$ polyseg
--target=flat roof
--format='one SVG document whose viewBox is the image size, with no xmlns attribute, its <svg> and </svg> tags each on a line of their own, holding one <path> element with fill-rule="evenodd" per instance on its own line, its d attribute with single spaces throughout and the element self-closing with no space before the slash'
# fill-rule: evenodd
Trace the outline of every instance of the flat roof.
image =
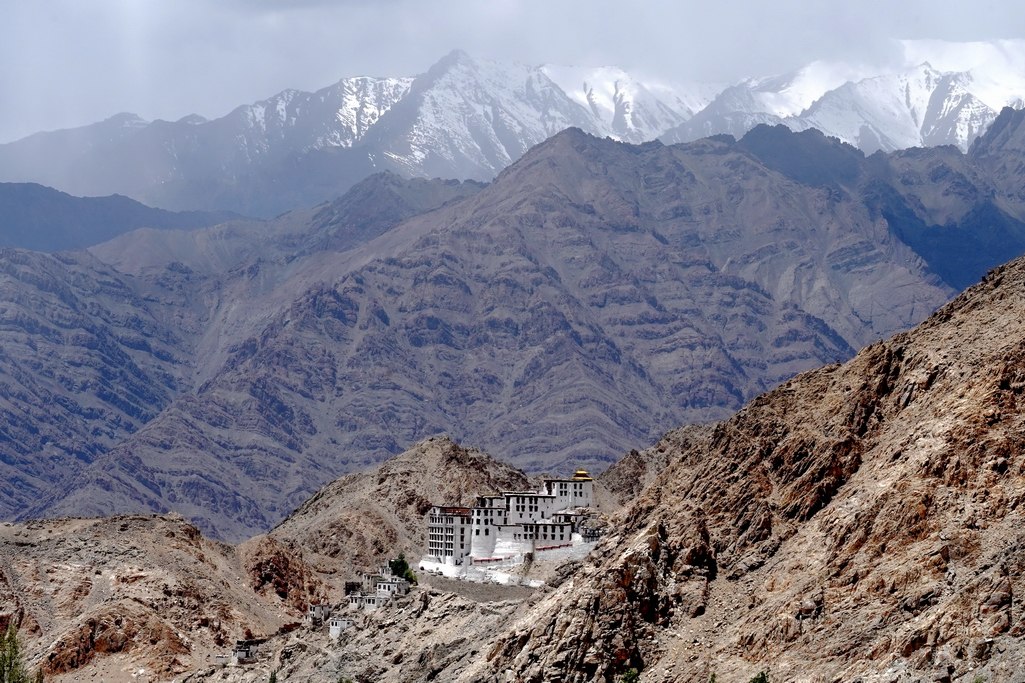
<svg viewBox="0 0 1025 683">
<path fill-rule="evenodd" d="M 469 516 L 471 509 L 470 507 L 456 506 L 451 506 L 433 505 L 432 509 L 440 510 L 442 514 L 452 515 Z"/>
</svg>

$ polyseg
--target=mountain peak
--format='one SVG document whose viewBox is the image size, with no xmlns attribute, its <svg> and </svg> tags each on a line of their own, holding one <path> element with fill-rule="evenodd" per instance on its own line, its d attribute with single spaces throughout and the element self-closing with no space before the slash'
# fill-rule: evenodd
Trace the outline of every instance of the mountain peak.
<svg viewBox="0 0 1025 683">
<path fill-rule="evenodd" d="M 458 65 L 467 65 L 475 63 L 473 59 L 466 51 L 457 48 L 449 52 L 436 62 L 428 71 L 428 73 L 444 72 Z"/>
<path fill-rule="evenodd" d="M 1009 106 L 1003 108 L 988 130 L 974 142 L 968 154 L 974 158 L 983 157 L 995 150 L 1012 150 L 1025 151 L 1025 109 L 1015 109 Z"/>
</svg>

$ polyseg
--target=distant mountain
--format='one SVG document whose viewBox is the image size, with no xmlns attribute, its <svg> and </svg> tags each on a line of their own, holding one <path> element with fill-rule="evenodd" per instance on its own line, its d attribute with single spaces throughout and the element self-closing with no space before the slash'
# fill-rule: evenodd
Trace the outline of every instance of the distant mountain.
<svg viewBox="0 0 1025 683">
<path fill-rule="evenodd" d="M 726 136 L 680 145 L 628 145 L 570 129 L 535 147 L 489 184 L 372 175 L 338 200 L 264 222 L 235 222 L 194 231 L 138 230 L 80 254 L 53 256 L 7 251 L 6 307 L 0 320 L 7 432 L 0 444 L 8 486 L 1 501 L 6 516 L 178 510 L 212 534 L 235 540 L 273 525 L 326 481 L 384 459 L 439 431 L 478 444 L 527 472 L 565 471 L 581 464 L 598 472 L 622 452 L 657 439 L 667 424 L 708 422 L 803 370 L 847 358 L 858 348 L 923 319 L 966 281 L 975 281 L 997 262 L 1025 252 L 1025 201 L 1021 189 L 1024 112 L 1006 109 L 967 156 L 951 146 L 871 155 L 810 129 L 796 134 L 783 126 L 759 126 L 738 141 Z"/>
<path fill-rule="evenodd" d="M 848 357 L 854 349 L 923 318 L 952 293 L 861 199 L 856 191 L 866 162 L 862 154 L 820 135 L 803 149 L 804 136 L 783 131 L 794 155 L 822 165 L 830 152 L 856 160 L 854 177 L 837 187 L 811 182 L 791 167 L 763 161 L 742 143 L 713 139 L 682 146 L 625 145 L 570 129 L 537 146 L 485 188 L 439 184 L 430 192 L 397 191 L 435 210 L 362 232 L 378 198 L 388 207 L 402 181 L 385 175 L 358 192 L 369 204 L 349 199 L 269 223 L 262 233 L 288 236 L 282 244 L 237 258 L 206 259 L 203 246 L 233 250 L 221 227 L 183 235 L 191 246 L 167 248 L 167 233 L 136 233 L 93 250 L 141 280 L 200 292 L 186 297 L 210 307 L 191 349 L 193 383 L 155 418 L 78 473 L 62 495 L 43 498 L 28 515 L 97 513 L 104 510 L 179 510 L 211 532 L 233 540 L 274 524 L 320 484 L 340 474 L 381 460 L 438 431 L 478 444 L 527 471 L 563 471 L 582 464 L 599 471 L 620 453 L 657 438 L 667 424 L 713 420 L 799 371 Z M 134 255 L 166 254 L 164 263 Z"/>
<path fill-rule="evenodd" d="M 1018 66 L 1025 61 L 1025 41 L 956 44 L 904 41 L 903 60 L 896 69 L 816 61 L 788 74 L 749 79 L 726 86 L 662 83 L 613 67 L 531 66 L 478 59 L 456 50 L 416 77 L 347 78 L 314 93 L 287 90 L 213 120 L 192 116 L 176 121 L 145 121 L 128 113 L 82 128 L 37 134 L 0 146 L 0 180 L 41 183 L 78 195 L 123 194 L 150 205 L 176 210 L 226 210 L 266 217 L 332 199 L 374 172 L 391 171 L 407 177 L 443 177 L 488 181 L 533 146 L 569 127 L 626 142 L 684 142 L 724 133 L 740 138 L 758 124 L 784 124 L 796 131 L 815 128 L 869 152 L 951 144 L 965 151 L 1005 107 L 1025 103 L 1025 77 Z"/>
<path fill-rule="evenodd" d="M 177 213 L 151 208 L 122 196 L 94 197 L 75 197 L 53 189 L 32 183 L 0 183 L 0 247 L 15 247 L 39 251 L 56 251 L 89 247 L 142 227 L 158 229 L 185 229 L 206 227 L 240 217 L 228 212 L 187 212 Z"/>
<path fill-rule="evenodd" d="M 588 106 L 562 90 L 547 74 L 553 69 L 477 60 L 455 50 L 417 78 L 348 78 L 314 93 L 287 90 L 263 101 L 239 107 L 221 118 L 209 121 L 191 116 L 176 122 L 146 122 L 128 113 L 82 128 L 35 135 L 0 147 L 0 179 L 35 181 L 81 195 L 121 193 L 156 206 L 174 209 L 228 209 L 251 215 L 269 216 L 336 197 L 367 175 L 386 169 L 413 176 L 436 176 L 488 180 L 534 145 L 572 125 L 599 135 L 613 135 L 636 142 L 652 138 L 687 117 L 678 107 L 699 106 L 704 94 L 690 94 L 682 99 L 663 86 L 649 86 L 622 73 L 603 73 L 598 86 L 576 83 L 571 87 L 612 88 L 616 104 Z M 560 78 L 574 80 L 570 74 L 560 72 Z"/>
<path fill-rule="evenodd" d="M 997 41 L 993 43 L 948 44 L 937 41 L 901 41 L 906 67 L 894 70 L 877 70 L 840 63 L 815 62 L 790 74 L 769 78 L 750 79 L 723 90 L 707 107 L 661 136 L 663 142 L 676 143 L 724 133 L 740 137 L 757 124 L 783 124 L 797 131 L 813 128 L 856 146 L 868 153 L 880 150 L 888 152 L 912 147 L 954 145 L 966 152 L 974 140 L 985 131 L 1005 105 L 1020 108 L 1025 100 L 1025 81 L 1019 65 L 1025 62 L 1025 41 Z"/>
<path fill-rule="evenodd" d="M 188 340 L 198 323 L 198 316 L 188 303 L 158 284 L 142 285 L 83 252 L 52 255 L 4 248 L 0 253 L 0 473 L 0 514 L 8 518 L 25 512 L 31 503 L 157 416 L 179 394 L 188 387 Z"/>
</svg>

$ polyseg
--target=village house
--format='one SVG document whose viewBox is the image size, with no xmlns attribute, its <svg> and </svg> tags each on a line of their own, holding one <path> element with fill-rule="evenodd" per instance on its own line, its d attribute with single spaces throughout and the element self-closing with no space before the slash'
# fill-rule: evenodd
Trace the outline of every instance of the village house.
<svg viewBox="0 0 1025 683">
<path fill-rule="evenodd" d="M 337 640 L 343 631 L 349 629 L 354 625 L 354 620 L 337 616 L 330 617 L 329 626 L 329 637 L 333 640 Z"/>
<path fill-rule="evenodd" d="M 310 604 L 308 608 L 307 617 L 308 621 L 313 628 L 320 627 L 331 614 L 331 609 L 329 605 L 323 604 Z"/>
<path fill-rule="evenodd" d="M 347 598 L 350 608 L 372 611 L 390 602 L 393 597 L 407 594 L 411 587 L 409 582 L 404 578 L 392 575 L 389 565 L 383 565 L 378 572 L 364 573 L 361 578 L 358 589 L 349 592 Z"/>
<path fill-rule="evenodd" d="M 266 639 L 246 639 L 244 640 L 237 640 L 231 656 L 232 660 L 237 664 L 247 664 L 255 662 L 259 654 L 260 646 L 264 643 Z"/>
<path fill-rule="evenodd" d="M 446 571 L 450 568 L 500 561 L 521 556 L 527 553 L 573 545 L 575 541 L 583 541 L 579 515 L 574 509 L 593 507 L 593 480 L 586 470 L 578 469 L 570 479 L 545 479 L 541 491 L 503 491 L 496 495 L 478 495 L 471 507 L 433 505 L 427 513 L 428 536 L 426 552 L 418 567 L 422 570 Z"/>
</svg>

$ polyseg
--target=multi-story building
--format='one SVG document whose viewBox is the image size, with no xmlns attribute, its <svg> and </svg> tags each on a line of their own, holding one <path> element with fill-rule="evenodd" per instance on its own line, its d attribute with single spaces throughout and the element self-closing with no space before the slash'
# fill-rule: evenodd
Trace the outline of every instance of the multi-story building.
<svg viewBox="0 0 1025 683">
<path fill-rule="evenodd" d="M 428 538 L 426 553 L 420 564 L 422 570 L 437 565 L 458 566 L 484 563 L 512 558 L 530 552 L 572 545 L 577 529 L 577 515 L 570 511 L 576 508 L 593 506 L 593 480 L 585 470 L 577 470 L 571 479 L 545 479 L 541 491 L 505 491 L 498 494 L 477 496 L 472 508 L 434 505 L 427 514 Z"/>
<path fill-rule="evenodd" d="M 469 552 L 470 540 L 470 529 L 472 525 L 471 508 L 465 507 L 436 505 L 428 511 L 428 533 L 427 554 L 438 562 L 458 566 Z"/>
</svg>

